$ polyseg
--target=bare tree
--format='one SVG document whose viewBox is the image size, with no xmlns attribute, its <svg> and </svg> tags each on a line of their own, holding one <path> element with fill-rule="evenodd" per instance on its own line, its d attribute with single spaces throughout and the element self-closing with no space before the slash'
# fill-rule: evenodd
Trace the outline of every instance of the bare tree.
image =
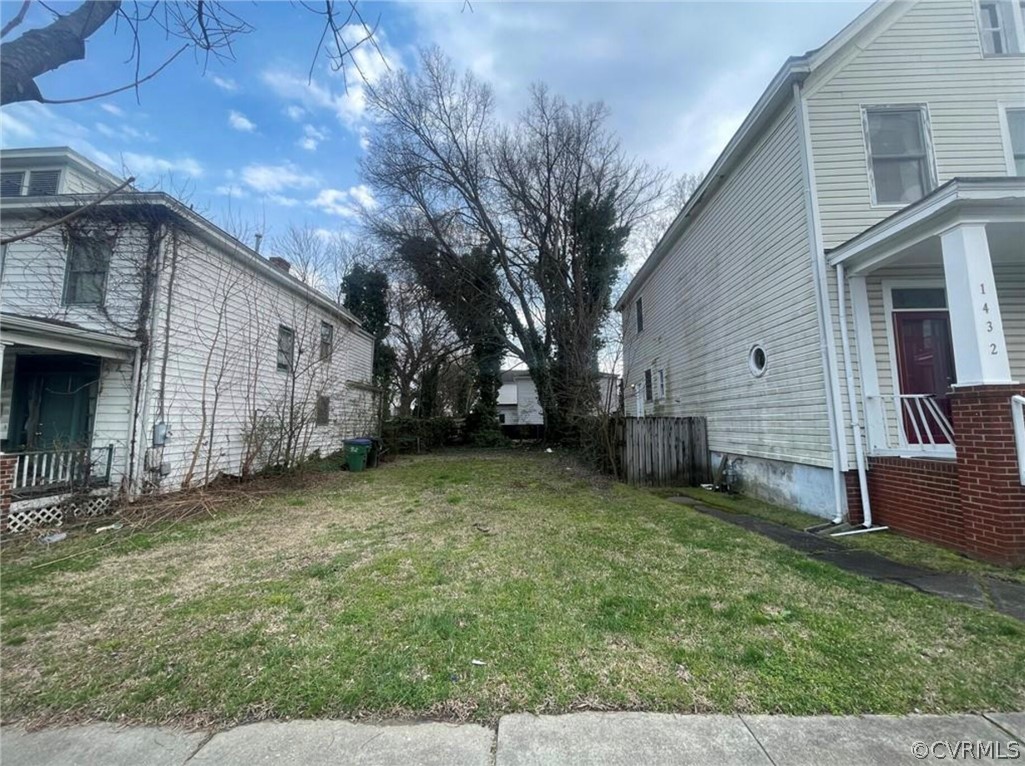
<svg viewBox="0 0 1025 766">
<path fill-rule="evenodd" d="M 54 16 L 46 25 L 23 31 L 18 37 L 0 44 L 0 105 L 23 101 L 58 104 L 95 99 L 134 89 L 156 76 L 183 53 L 191 49 L 206 66 L 210 58 L 232 60 L 235 40 L 255 29 L 238 11 L 238 3 L 191 0 L 179 2 L 123 2 L 119 0 L 86 0 L 67 14 L 59 14 L 43 2 L 38 4 Z M 86 43 L 98 30 L 112 25 L 117 33 L 127 35 L 130 41 L 131 80 L 127 84 L 67 99 L 50 99 L 44 96 L 36 81 L 39 76 L 86 57 Z M 374 37 L 377 22 L 368 23 L 355 0 L 325 0 L 317 3 L 301 0 L 295 7 L 316 17 L 322 22 L 322 30 L 315 46 L 310 67 L 311 76 L 317 61 L 324 55 L 332 68 L 345 73 L 350 66 L 363 76 L 352 53 L 361 46 L 369 45 L 384 59 Z M 153 28 L 180 44 L 154 69 L 145 74 L 142 69 L 143 53 L 142 32 L 148 28 Z M 23 25 L 32 0 L 23 0 L 17 13 L 0 28 L 0 37 L 4 38 Z"/>
<path fill-rule="evenodd" d="M 389 341 L 396 352 L 394 372 L 397 398 L 397 414 L 407 416 L 414 414 L 424 417 L 430 417 L 441 414 L 440 387 L 447 367 L 457 359 L 457 355 L 465 351 L 465 345 L 456 335 L 443 311 L 423 286 L 408 282 L 399 282 L 392 285 L 391 309 L 391 330 Z"/>
<path fill-rule="evenodd" d="M 476 247 L 490 255 L 500 286 L 499 306 L 509 327 L 508 351 L 526 362 L 539 393 L 549 432 L 558 435 L 566 420 L 593 407 L 598 332 L 610 308 L 610 293 L 625 259 L 624 242 L 631 228 L 651 212 L 662 188 L 664 175 L 628 157 L 606 126 L 608 111 L 602 104 L 571 104 L 536 85 L 527 108 L 517 121 L 507 126 L 497 120 L 492 90 L 470 74 L 460 76 L 437 49 L 422 52 L 420 74 L 398 71 L 368 90 L 368 102 L 377 120 L 362 172 L 383 204 L 367 217 L 376 234 L 396 246 L 415 237 L 434 246 L 436 263 L 453 264 Z"/>
</svg>

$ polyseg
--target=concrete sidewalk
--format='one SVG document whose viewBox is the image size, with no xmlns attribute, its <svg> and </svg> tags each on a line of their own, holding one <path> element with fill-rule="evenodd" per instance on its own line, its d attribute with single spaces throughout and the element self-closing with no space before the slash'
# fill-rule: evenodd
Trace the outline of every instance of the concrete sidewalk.
<svg viewBox="0 0 1025 766">
<path fill-rule="evenodd" d="M 105 723 L 27 733 L 13 726 L 0 730 L 0 760 L 4 766 L 167 766 L 214 764 L 229 766 L 257 766 L 261 764 L 446 766 L 620 765 L 797 766 L 891 766 L 927 763 L 1025 764 L 1025 713 L 975 715 L 826 717 L 679 715 L 648 713 L 585 713 L 557 716 L 507 715 L 493 728 L 437 723 L 376 725 L 327 720 L 255 723 L 216 733 L 149 727 L 119 728 Z"/>
</svg>

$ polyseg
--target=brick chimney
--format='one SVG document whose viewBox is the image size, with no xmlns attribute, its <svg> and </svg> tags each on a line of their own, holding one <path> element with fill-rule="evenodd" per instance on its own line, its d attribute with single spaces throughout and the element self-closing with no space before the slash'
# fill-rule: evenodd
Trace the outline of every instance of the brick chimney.
<svg viewBox="0 0 1025 766">
<path fill-rule="evenodd" d="M 286 259 L 276 256 L 271 256 L 268 260 L 272 266 L 286 274 L 290 272 L 290 263 Z"/>
</svg>

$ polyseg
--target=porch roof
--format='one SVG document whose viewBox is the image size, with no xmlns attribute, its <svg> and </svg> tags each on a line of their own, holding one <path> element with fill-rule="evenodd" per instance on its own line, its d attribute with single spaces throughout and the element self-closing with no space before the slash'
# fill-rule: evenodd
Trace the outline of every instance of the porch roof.
<svg viewBox="0 0 1025 766">
<path fill-rule="evenodd" d="M 3 344 L 20 344 L 42 348 L 122 360 L 131 360 L 139 344 L 135 341 L 81 328 L 69 323 L 5 313 L 0 313 L 0 327 Z"/>
<path fill-rule="evenodd" d="M 954 178 L 936 189 L 931 194 L 893 214 L 827 253 L 827 262 L 831 267 L 842 263 L 851 274 L 866 273 L 893 256 L 931 237 L 939 235 L 957 223 L 972 221 L 984 223 L 1025 221 L 1025 177 L 996 177 L 992 178 Z"/>
</svg>

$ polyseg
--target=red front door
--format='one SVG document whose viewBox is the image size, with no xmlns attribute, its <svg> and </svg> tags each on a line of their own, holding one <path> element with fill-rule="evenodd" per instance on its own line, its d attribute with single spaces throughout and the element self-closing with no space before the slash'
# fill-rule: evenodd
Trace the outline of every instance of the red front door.
<svg viewBox="0 0 1025 766">
<path fill-rule="evenodd" d="M 893 319 L 897 354 L 898 376 L 902 401 L 903 425 L 908 442 L 912 444 L 946 444 L 950 442 L 932 405 L 923 399 L 917 399 L 910 395 L 929 395 L 949 424 L 951 416 L 949 389 L 956 379 L 948 315 L 946 311 L 893 311 Z"/>
</svg>

